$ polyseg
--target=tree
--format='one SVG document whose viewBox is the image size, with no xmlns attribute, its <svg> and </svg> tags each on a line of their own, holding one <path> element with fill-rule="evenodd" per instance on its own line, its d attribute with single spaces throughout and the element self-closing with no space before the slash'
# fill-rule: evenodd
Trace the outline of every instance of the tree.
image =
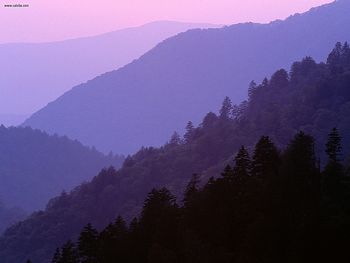
<svg viewBox="0 0 350 263">
<path fill-rule="evenodd" d="M 224 120 L 227 120 L 231 118 L 232 107 L 232 103 L 230 98 L 226 96 L 222 104 L 222 106 L 220 110 L 220 118 Z"/>
<path fill-rule="evenodd" d="M 222 174 L 221 175 L 224 179 L 225 180 L 231 182 L 233 181 L 234 177 L 234 173 L 232 167 L 229 165 L 227 165 L 224 170 Z"/>
<path fill-rule="evenodd" d="M 94 263 L 97 261 L 98 251 L 98 234 L 97 230 L 93 228 L 91 224 L 87 224 L 84 228 L 80 234 L 78 241 L 78 252 L 82 263 Z"/>
<path fill-rule="evenodd" d="M 248 91 L 248 95 L 249 101 L 251 101 L 255 93 L 258 88 L 258 87 L 255 81 L 251 81 L 249 85 Z"/>
<path fill-rule="evenodd" d="M 328 156 L 328 162 L 324 170 L 325 184 L 325 189 L 326 195 L 336 200 L 339 205 L 343 200 L 344 194 L 344 190 L 341 182 L 344 175 L 344 168 L 341 162 L 341 156 L 342 148 L 341 141 L 342 139 L 339 133 L 337 128 L 333 128 L 331 132 L 330 132 L 328 136 L 328 140 L 326 144 L 326 152 Z"/>
<path fill-rule="evenodd" d="M 289 82 L 289 77 L 287 71 L 283 69 L 279 70 L 272 75 L 270 82 L 270 86 L 274 88 L 284 88 L 288 86 Z"/>
<path fill-rule="evenodd" d="M 180 135 L 175 131 L 171 137 L 169 143 L 170 145 L 175 146 L 180 145 L 182 142 Z"/>
<path fill-rule="evenodd" d="M 218 119 L 217 115 L 215 113 L 211 112 L 209 112 L 204 118 L 201 125 L 204 129 L 209 129 L 214 127 Z"/>
<path fill-rule="evenodd" d="M 195 129 L 192 122 L 190 121 L 189 121 L 186 126 L 186 132 L 184 136 L 185 142 L 187 143 L 191 142 L 194 136 L 194 133 Z"/>
<path fill-rule="evenodd" d="M 280 162 L 279 152 L 273 143 L 268 136 L 262 136 L 256 145 L 253 156 L 252 165 L 252 175 L 257 177 L 261 177 L 275 175 L 278 173 Z"/>
<path fill-rule="evenodd" d="M 169 190 L 164 187 L 158 190 L 154 189 L 148 194 L 144 204 L 140 219 L 140 227 L 143 239 L 149 249 L 149 245 L 156 243 L 161 244 L 165 248 L 175 248 L 177 241 L 177 223 L 179 214 L 179 210 L 176 201 L 175 197 L 169 192 Z"/>
<path fill-rule="evenodd" d="M 328 136 L 328 140 L 326 144 L 326 152 L 329 158 L 329 162 L 338 163 L 340 162 L 341 153 L 342 149 L 341 142 L 342 139 L 337 128 L 333 128 L 331 132 L 330 132 Z"/>
<path fill-rule="evenodd" d="M 70 241 L 67 241 L 63 246 L 61 250 L 61 257 L 58 263 L 79 263 L 79 257 L 75 247 L 74 243 Z"/>
<path fill-rule="evenodd" d="M 187 185 L 185 190 L 184 199 L 184 206 L 187 207 L 189 203 L 192 199 L 194 195 L 198 192 L 198 185 L 200 181 L 199 176 L 198 174 L 193 174 L 190 181 Z"/>
<path fill-rule="evenodd" d="M 128 250 L 128 241 L 127 236 L 129 233 L 126 223 L 122 217 L 118 216 L 116 220 L 112 223 L 107 226 L 101 233 L 99 237 L 99 258 L 102 262 L 112 262 L 116 259 L 122 262 L 126 262 L 129 251 Z"/>
<path fill-rule="evenodd" d="M 233 169 L 233 174 L 236 179 L 241 180 L 248 177 L 250 174 L 251 163 L 250 159 L 249 154 L 243 145 L 239 150 L 234 160 L 235 160 L 235 165 Z"/>
</svg>

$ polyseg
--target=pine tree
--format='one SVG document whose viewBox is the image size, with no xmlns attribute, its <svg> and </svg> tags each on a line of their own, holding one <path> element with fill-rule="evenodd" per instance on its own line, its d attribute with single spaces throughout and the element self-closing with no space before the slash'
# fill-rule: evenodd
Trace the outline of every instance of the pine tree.
<svg viewBox="0 0 350 263">
<path fill-rule="evenodd" d="M 74 245 L 75 244 L 70 241 L 67 241 L 63 246 L 61 250 L 61 257 L 59 263 L 79 263 L 79 256 Z"/>
<path fill-rule="evenodd" d="M 229 97 L 225 97 L 224 102 L 223 100 L 222 106 L 220 110 L 220 119 L 227 120 L 231 118 L 232 107 L 232 103 L 230 98 Z"/>
<path fill-rule="evenodd" d="M 277 174 L 280 163 L 280 159 L 279 154 L 277 149 L 273 143 L 268 136 L 263 136 L 258 142 L 255 147 L 252 163 L 252 175 L 257 177 L 261 177 L 275 175 Z"/>
<path fill-rule="evenodd" d="M 186 126 L 186 132 L 184 136 L 185 142 L 187 143 L 191 142 L 194 136 L 194 131 L 195 129 L 192 122 L 190 121 L 189 121 Z"/>
<path fill-rule="evenodd" d="M 248 95 L 249 101 L 251 101 L 258 87 L 255 81 L 251 81 L 249 85 L 248 91 Z"/>
<path fill-rule="evenodd" d="M 328 136 L 328 140 L 326 146 L 326 152 L 329 158 L 329 162 L 338 163 L 340 162 L 341 153 L 342 149 L 341 142 L 342 138 L 341 137 L 337 128 L 333 128 L 329 135 Z"/>
<path fill-rule="evenodd" d="M 232 167 L 229 165 L 227 165 L 224 170 L 222 174 L 221 175 L 224 179 L 225 180 L 229 182 L 232 182 L 234 178 L 234 173 Z"/>
<path fill-rule="evenodd" d="M 181 144 L 182 142 L 180 135 L 175 131 L 171 137 L 169 143 L 172 146 L 176 146 Z"/>
<path fill-rule="evenodd" d="M 284 88 L 288 86 L 289 82 L 289 77 L 287 71 L 283 69 L 281 69 L 274 73 L 272 77 L 271 78 L 270 82 L 270 86 L 274 88 Z"/>
<path fill-rule="evenodd" d="M 199 179 L 199 175 L 197 174 L 193 174 L 190 181 L 187 185 L 185 191 L 184 198 L 183 203 L 184 201 L 184 205 L 186 208 L 191 201 L 193 197 L 198 191 L 198 185 L 200 181 Z"/>
<path fill-rule="evenodd" d="M 94 263 L 97 261 L 98 249 L 98 234 L 97 230 L 93 228 L 91 224 L 86 225 L 80 234 L 78 242 L 78 252 L 82 263 Z"/>
<path fill-rule="evenodd" d="M 325 182 L 325 192 L 329 197 L 337 199 L 338 203 L 342 200 L 339 199 L 342 199 L 344 190 L 341 183 L 342 178 L 344 174 L 344 168 L 341 162 L 341 156 L 342 148 L 341 141 L 342 139 L 337 129 L 333 128 L 331 132 L 330 132 L 328 136 L 328 140 L 326 144 L 326 152 L 328 156 L 328 162 L 324 170 Z"/>
<path fill-rule="evenodd" d="M 245 148 L 246 147 L 242 146 L 239 151 L 235 158 L 235 165 L 233 169 L 233 173 L 234 177 L 240 181 L 240 180 L 244 180 L 246 178 L 250 175 L 251 162 L 250 159 L 249 154 Z"/>
</svg>

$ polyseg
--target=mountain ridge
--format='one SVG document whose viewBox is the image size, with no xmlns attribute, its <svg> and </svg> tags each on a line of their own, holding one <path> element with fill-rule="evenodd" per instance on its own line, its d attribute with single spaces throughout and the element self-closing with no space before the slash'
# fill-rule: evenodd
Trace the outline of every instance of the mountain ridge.
<svg viewBox="0 0 350 263">
<path fill-rule="evenodd" d="M 64 134 L 80 140 L 84 145 L 93 145 L 103 152 L 113 151 L 126 154 L 133 153 L 142 146 L 158 146 L 165 142 L 174 130 L 183 131 L 183 124 L 190 120 L 198 124 L 202 115 L 206 112 L 214 110 L 227 94 L 238 104 L 245 99 L 248 85 L 251 80 L 261 81 L 265 77 L 270 76 L 276 68 L 283 68 L 307 55 L 314 57 L 316 61 L 323 61 L 335 42 L 350 40 L 350 35 L 344 26 L 350 25 L 350 19 L 346 12 L 350 10 L 350 5 L 344 2 L 337 2 L 316 8 L 309 12 L 287 18 L 284 22 L 276 21 L 269 24 L 260 24 L 248 23 L 229 26 L 217 29 L 190 30 L 165 40 L 133 62 L 117 70 L 106 73 L 86 83 L 77 86 L 27 119 L 23 124 L 44 130 L 50 133 Z"/>
</svg>

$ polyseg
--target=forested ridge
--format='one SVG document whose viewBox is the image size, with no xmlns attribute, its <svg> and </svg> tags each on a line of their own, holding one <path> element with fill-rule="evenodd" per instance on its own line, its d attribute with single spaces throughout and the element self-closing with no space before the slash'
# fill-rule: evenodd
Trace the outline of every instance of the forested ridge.
<svg viewBox="0 0 350 263">
<path fill-rule="evenodd" d="M 0 200 L 4 206 L 9 208 L 18 207 L 29 213 L 35 210 L 43 208 L 49 199 L 58 195 L 64 190 L 69 191 L 75 187 L 85 181 L 91 180 L 94 175 L 103 168 L 112 165 L 120 167 L 123 161 L 123 157 L 111 154 L 107 156 L 92 148 L 83 146 L 80 142 L 72 140 L 66 137 L 54 135 L 51 136 L 43 132 L 29 128 L 8 127 L 0 126 Z"/>
<path fill-rule="evenodd" d="M 321 171 L 315 152 L 314 138 L 302 132 L 298 133 L 283 152 L 277 149 L 269 137 L 263 136 L 256 145 L 251 158 L 247 150 L 242 146 L 234 159 L 233 166 L 228 165 L 217 179 L 211 178 L 203 187 L 199 187 L 199 175 L 194 175 L 186 188 L 183 200 L 179 202 L 166 188 L 154 189 L 148 194 L 140 215 L 128 224 L 121 216 L 99 232 L 90 224 L 84 227 L 76 243 L 68 240 L 53 256 L 51 263 L 69 263 L 158 262 L 170 263 L 185 262 L 191 263 L 252 262 L 336 262 L 347 257 L 347 247 L 350 241 L 350 175 L 341 162 L 341 138 L 336 128 L 329 133 L 326 151 L 328 158 L 325 168 Z"/>
<path fill-rule="evenodd" d="M 44 211 L 33 214 L 26 220 L 8 229 L 0 240 L 0 257 L 6 262 L 23 262 L 29 258 L 35 263 L 47 262 L 56 248 L 69 239 L 74 240 L 79 237 L 79 231 L 89 222 L 100 231 L 120 214 L 128 222 L 142 211 L 143 199 L 152 188 L 158 189 L 165 187 L 180 199 L 188 181 L 193 173 L 197 173 L 204 185 L 213 176 L 218 176 L 223 167 L 232 162 L 233 156 L 243 144 L 252 153 L 256 142 L 263 136 L 268 136 L 283 153 L 281 157 L 288 156 L 288 143 L 299 131 L 312 135 L 315 141 L 315 161 L 322 171 L 328 162 L 325 144 L 330 130 L 335 126 L 343 138 L 343 162 L 349 154 L 350 130 L 350 52 L 348 44 L 338 43 L 330 54 L 326 63 L 317 63 L 309 57 L 293 64 L 290 71 L 278 70 L 270 79 L 266 79 L 260 84 L 251 83 L 249 90 L 249 99 L 238 105 L 232 105 L 230 99 L 226 98 L 218 114 L 208 113 L 197 128 L 190 121 L 186 127 L 186 132 L 183 137 L 175 133 L 165 145 L 159 148 L 143 148 L 134 155 L 127 157 L 122 168 L 117 171 L 113 168 L 105 169 L 89 183 L 81 185 L 72 191 L 51 200 Z M 310 171 L 299 171 L 303 174 Z"/>
<path fill-rule="evenodd" d="M 115 71 L 109 72 L 76 87 L 31 116 L 24 124 L 52 133 L 66 135 L 88 145 L 95 145 L 97 149 L 108 152 L 110 150 L 124 154 L 134 154 L 142 145 L 160 147 L 174 130 L 182 131 L 188 119 L 199 125 L 206 112 L 215 111 L 225 96 L 230 96 L 234 103 L 239 103 L 246 98 L 247 84 L 254 79 L 260 82 L 266 76 L 270 76 L 279 68 L 285 68 L 306 55 L 312 56 L 316 61 L 325 61 L 328 53 L 337 41 L 349 41 L 350 33 L 347 27 L 350 23 L 350 1 L 340 0 L 313 9 L 305 13 L 292 16 L 283 21 L 279 20 L 267 24 L 247 23 L 237 24 L 217 29 L 199 30 L 191 30 L 165 40 L 133 62 Z"/>
</svg>

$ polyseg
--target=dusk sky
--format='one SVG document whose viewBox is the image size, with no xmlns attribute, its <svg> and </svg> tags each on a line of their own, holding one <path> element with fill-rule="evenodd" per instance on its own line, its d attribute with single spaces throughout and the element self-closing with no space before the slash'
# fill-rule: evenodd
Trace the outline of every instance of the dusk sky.
<svg viewBox="0 0 350 263">
<path fill-rule="evenodd" d="M 59 40 L 99 34 L 127 27 L 135 26 L 158 20 L 168 20 L 188 22 L 201 22 L 217 24 L 230 24 L 249 21 L 256 22 L 268 22 L 272 20 L 285 18 L 292 14 L 306 11 L 312 7 L 332 2 L 332 0 L 207 0 L 116 0 L 81 1 L 63 0 L 58 1 L 44 0 L 29 0 L 25 1 L 1 0 L 0 15 L 0 43 L 15 42 L 42 42 Z M 30 7 L 5 7 L 5 4 L 17 4 L 15 3 L 28 4 Z"/>
</svg>

